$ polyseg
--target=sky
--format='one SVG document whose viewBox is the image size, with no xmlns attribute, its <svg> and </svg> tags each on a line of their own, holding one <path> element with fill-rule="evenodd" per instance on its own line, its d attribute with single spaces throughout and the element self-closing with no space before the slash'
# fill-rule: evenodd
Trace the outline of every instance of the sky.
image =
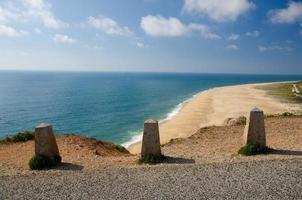
<svg viewBox="0 0 302 200">
<path fill-rule="evenodd" d="M 0 70 L 53 70 L 76 71 L 109 71 L 174 72 L 221 73 L 302 74 L 302 1 L 274 0 L 109 0 L 0 0 Z"/>
</svg>

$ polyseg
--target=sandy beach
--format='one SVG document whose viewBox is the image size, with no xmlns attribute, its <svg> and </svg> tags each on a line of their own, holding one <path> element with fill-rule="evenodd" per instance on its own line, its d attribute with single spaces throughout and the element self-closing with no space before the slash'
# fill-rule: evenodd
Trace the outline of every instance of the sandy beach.
<svg viewBox="0 0 302 200">
<path fill-rule="evenodd" d="M 194 134 L 200 128 L 214 125 L 218 126 L 222 125 L 227 118 L 235 118 L 241 116 L 247 116 L 250 110 L 255 107 L 259 107 L 267 114 L 272 114 L 295 110 L 298 108 L 290 104 L 283 103 L 278 100 L 267 95 L 265 90 L 257 89 L 258 86 L 270 85 L 274 83 L 263 83 L 261 84 L 250 84 L 231 86 L 221 87 L 208 90 L 195 95 L 191 100 L 186 103 L 175 117 L 168 121 L 161 123 L 159 128 L 160 130 L 160 134 L 161 144 L 164 144 L 175 138 L 186 138 Z M 136 154 L 140 153 L 141 145 L 140 141 L 129 146 L 128 149 L 131 153 Z"/>
<path fill-rule="evenodd" d="M 162 153 L 169 158 L 167 162 L 176 164 L 189 163 L 197 163 L 201 164 L 217 162 L 232 162 L 236 160 L 241 161 L 257 159 L 286 159 L 301 156 L 301 125 L 302 115 L 297 114 L 293 116 L 274 115 L 265 119 L 268 145 L 272 148 L 283 151 L 265 156 L 258 156 L 246 158 L 235 156 L 238 150 L 243 144 L 243 135 L 245 124 L 232 124 L 225 125 L 226 118 L 236 118 L 243 115 L 247 116 L 250 110 L 256 106 L 264 110 L 266 114 L 282 113 L 288 111 L 293 113 L 301 109 L 301 104 L 283 103 L 280 99 L 267 94 L 267 90 L 256 89 L 255 86 L 263 86 L 268 84 L 251 84 L 216 88 L 200 93 L 186 103 L 177 115 L 170 120 L 160 124 L 160 132 L 162 147 Z M 69 135 L 57 136 L 57 142 L 64 163 L 55 170 L 96 170 L 110 168 L 110 169 L 123 167 L 128 168 L 139 167 L 136 162 L 139 158 L 141 143 L 136 143 L 130 147 L 130 152 L 120 152 L 114 145 L 91 138 L 87 138 L 83 136 Z M 28 169 L 28 162 L 34 153 L 34 140 L 30 140 L 25 142 L 16 142 L 0 143 L 0 175 L 29 174 L 34 173 Z"/>
</svg>

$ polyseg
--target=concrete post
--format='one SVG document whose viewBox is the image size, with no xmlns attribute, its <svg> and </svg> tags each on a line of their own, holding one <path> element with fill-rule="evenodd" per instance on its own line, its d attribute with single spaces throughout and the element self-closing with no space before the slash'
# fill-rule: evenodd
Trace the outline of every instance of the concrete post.
<svg viewBox="0 0 302 200">
<path fill-rule="evenodd" d="M 145 121 L 144 126 L 143 138 L 142 145 L 141 153 L 141 157 L 144 157 L 149 155 L 156 156 L 161 156 L 161 150 L 160 143 L 159 130 L 158 121 L 152 119 L 148 119 L 150 120 Z"/>
<path fill-rule="evenodd" d="M 57 162 L 59 162 L 62 161 L 57 159 L 60 158 L 59 150 L 57 145 L 55 135 L 54 137 L 52 126 L 48 124 L 39 124 L 35 129 L 35 154 L 38 155 L 43 155 L 49 157 L 52 161 Z"/>
<path fill-rule="evenodd" d="M 265 147 L 266 145 L 266 137 L 264 119 L 264 115 L 263 111 L 258 108 L 254 108 L 250 113 L 250 117 L 249 117 L 245 128 L 244 135 L 244 142 L 245 144 L 261 146 L 261 147 Z"/>
</svg>

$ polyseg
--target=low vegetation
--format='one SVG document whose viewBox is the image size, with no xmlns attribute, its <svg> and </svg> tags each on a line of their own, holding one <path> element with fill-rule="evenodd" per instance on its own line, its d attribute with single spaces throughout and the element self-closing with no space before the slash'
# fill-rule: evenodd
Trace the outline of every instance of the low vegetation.
<svg viewBox="0 0 302 200">
<path fill-rule="evenodd" d="M 257 145 L 250 145 L 248 144 L 244 146 L 239 149 L 238 154 L 244 155 L 245 156 L 249 156 L 261 154 L 267 154 L 272 151 L 272 149 L 268 147 L 265 147 Z"/>
<path fill-rule="evenodd" d="M 129 153 L 127 149 L 121 145 L 115 144 L 114 143 L 110 143 L 110 144 L 112 147 L 120 152 L 125 153 Z"/>
<path fill-rule="evenodd" d="M 28 164 L 30 169 L 33 170 L 38 170 L 49 169 L 55 166 L 60 163 L 61 163 L 61 157 L 56 155 L 53 162 L 49 157 L 42 155 L 34 155 L 30 160 Z"/>
<path fill-rule="evenodd" d="M 142 157 L 136 162 L 139 164 L 155 164 L 163 162 L 166 158 L 164 155 L 159 156 L 149 155 L 147 156 Z"/>
<path fill-rule="evenodd" d="M 266 118 L 273 117 L 281 117 L 279 116 L 285 117 L 298 116 L 302 116 L 302 112 L 300 111 L 297 111 L 293 112 L 286 112 L 278 114 L 269 114 L 265 115 Z"/>
<path fill-rule="evenodd" d="M 39 155 L 35 155 L 30 159 L 29 164 L 29 166 L 31 170 L 37 170 L 48 169 L 54 165 L 54 164 L 47 156 Z"/>
<path fill-rule="evenodd" d="M 35 135 L 35 132 L 29 131 L 26 131 L 18 133 L 15 135 L 8 136 L 3 139 L 0 140 L 0 143 L 10 143 L 23 142 L 31 140 L 33 140 Z"/>
<path fill-rule="evenodd" d="M 244 116 L 240 116 L 237 120 L 237 125 L 246 125 L 247 121 L 247 118 Z"/>
<path fill-rule="evenodd" d="M 302 98 L 298 96 L 295 95 L 292 91 L 293 84 L 296 84 L 299 89 L 302 89 L 302 81 L 298 81 L 300 82 L 290 83 L 279 83 L 256 87 L 259 89 L 261 89 L 267 91 L 267 94 L 274 96 L 280 99 L 284 102 L 295 103 L 302 103 Z"/>
</svg>

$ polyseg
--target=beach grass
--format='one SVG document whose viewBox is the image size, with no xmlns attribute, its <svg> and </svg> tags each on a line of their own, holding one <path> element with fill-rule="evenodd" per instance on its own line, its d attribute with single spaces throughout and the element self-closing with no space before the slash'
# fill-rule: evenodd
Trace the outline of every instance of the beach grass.
<svg viewBox="0 0 302 200">
<path fill-rule="evenodd" d="M 298 117 L 302 116 L 302 111 L 300 111 L 296 110 L 298 111 L 288 112 L 273 114 L 265 114 L 266 119 L 267 118 L 272 117 Z"/>
<path fill-rule="evenodd" d="M 256 88 L 261 89 L 266 91 L 268 95 L 271 95 L 278 98 L 282 101 L 288 103 L 302 103 L 302 98 L 298 96 L 297 96 L 292 92 L 292 88 L 293 84 L 296 84 L 298 88 L 302 91 L 302 81 L 297 81 L 299 82 L 285 83 L 279 83 L 262 86 L 259 86 Z"/>
</svg>

